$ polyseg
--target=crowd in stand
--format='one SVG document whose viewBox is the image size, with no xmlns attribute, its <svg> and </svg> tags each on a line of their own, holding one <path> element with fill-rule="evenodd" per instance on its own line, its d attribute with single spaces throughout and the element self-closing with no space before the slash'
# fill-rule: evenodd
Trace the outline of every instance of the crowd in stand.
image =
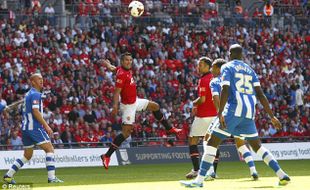
<svg viewBox="0 0 310 190">
<path fill-rule="evenodd" d="M 196 63 L 200 56 L 229 59 L 227 51 L 230 44 L 239 42 L 244 48 L 244 59 L 258 73 L 262 85 L 276 115 L 283 124 L 283 129 L 279 130 L 274 129 L 261 106 L 257 106 L 256 124 L 261 137 L 306 136 L 310 136 L 309 112 L 310 108 L 309 84 L 310 68 L 309 62 L 310 58 L 310 39 L 309 26 L 304 26 L 296 30 L 290 28 L 264 27 L 222 26 L 206 28 L 202 30 L 185 23 L 181 25 L 176 23 L 169 25 L 159 23 L 152 25 L 129 25 L 110 22 L 103 24 L 97 22 L 88 30 L 82 30 L 80 24 L 64 28 L 55 27 L 46 22 L 38 24 L 33 20 L 24 21 L 19 24 L 1 18 L 0 23 L 0 93 L 1 104 L 9 104 L 21 98 L 29 88 L 29 74 L 35 72 L 41 72 L 43 76 L 45 89 L 44 97 L 44 117 L 54 131 L 52 141 L 56 147 L 63 147 L 62 143 L 75 143 L 79 146 L 95 147 L 97 142 L 108 143 L 118 134 L 121 128 L 121 117 L 113 118 L 110 115 L 115 79 L 115 75 L 107 70 L 97 61 L 101 58 L 106 58 L 116 65 L 119 65 L 119 54 L 128 51 L 133 54 L 133 71 L 137 86 L 139 97 L 145 97 L 159 103 L 165 116 L 173 126 L 183 129 L 183 133 L 177 136 L 177 140 L 183 141 L 187 139 L 188 131 L 193 118 L 191 114 L 192 102 L 196 97 L 196 87 L 199 77 L 196 70 Z M 0 145 L 11 145 L 7 148 L 19 148 L 21 144 L 21 133 L 20 129 L 22 117 L 19 113 L 0 114 Z M 131 137 L 133 140 L 168 136 L 163 128 L 155 119 L 151 113 L 144 112 L 137 115 L 136 124 Z M 64 145 L 70 147 L 75 145 Z"/>
</svg>

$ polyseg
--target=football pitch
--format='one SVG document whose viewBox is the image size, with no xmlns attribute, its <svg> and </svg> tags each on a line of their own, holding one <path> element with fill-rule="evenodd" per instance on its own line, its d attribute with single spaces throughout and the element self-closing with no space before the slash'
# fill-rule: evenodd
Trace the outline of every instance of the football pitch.
<svg viewBox="0 0 310 190">
<path fill-rule="evenodd" d="M 76 190 L 100 189 L 115 190 L 170 190 L 187 189 L 179 184 L 179 180 L 185 180 L 184 175 L 190 170 L 191 166 L 190 162 L 186 163 L 170 164 L 136 165 L 132 165 L 112 167 L 107 171 L 101 167 L 75 168 L 61 168 L 57 169 L 56 173 L 59 178 L 66 182 L 62 184 L 47 184 L 47 173 L 45 169 L 34 169 L 20 170 L 15 177 L 16 181 L 21 184 L 25 183 L 29 183 L 33 184 L 34 189 L 43 189 L 47 190 L 58 189 L 65 190 L 69 189 Z M 255 162 L 260 178 L 258 181 L 252 181 L 250 177 L 247 165 L 243 162 L 220 162 L 218 168 L 218 174 L 219 178 L 213 181 L 204 182 L 204 187 L 199 189 L 228 189 L 232 190 L 243 189 L 275 189 L 310 190 L 310 160 L 298 160 L 294 161 L 278 161 L 283 169 L 290 175 L 292 182 L 286 186 L 277 186 L 278 179 L 270 168 L 269 168 L 262 162 Z M 6 173 L 2 169 L 1 174 Z"/>
</svg>

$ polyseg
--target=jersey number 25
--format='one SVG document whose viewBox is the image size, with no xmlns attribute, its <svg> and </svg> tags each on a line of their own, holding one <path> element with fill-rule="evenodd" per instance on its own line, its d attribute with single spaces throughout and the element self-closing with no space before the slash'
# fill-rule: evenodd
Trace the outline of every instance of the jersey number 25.
<svg viewBox="0 0 310 190">
<path fill-rule="evenodd" d="M 248 75 L 240 73 L 236 73 L 235 76 L 235 78 L 239 79 L 236 83 L 236 85 L 237 91 L 242 93 L 249 94 L 253 94 L 252 80 L 252 76 L 250 75 Z"/>
</svg>

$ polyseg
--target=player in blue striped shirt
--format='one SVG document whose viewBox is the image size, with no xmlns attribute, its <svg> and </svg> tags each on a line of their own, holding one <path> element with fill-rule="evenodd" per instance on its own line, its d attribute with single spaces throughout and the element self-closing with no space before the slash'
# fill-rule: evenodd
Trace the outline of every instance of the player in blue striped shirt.
<svg viewBox="0 0 310 190">
<path fill-rule="evenodd" d="M 33 149 L 34 145 L 39 145 L 46 153 L 46 166 L 48 173 L 48 183 L 58 183 L 63 181 L 58 179 L 55 175 L 55 169 L 54 150 L 53 146 L 50 141 L 49 135 L 53 134 L 52 130 L 44 119 L 43 116 L 43 105 L 42 101 L 41 92 L 43 88 L 43 79 L 40 73 L 35 74 L 31 75 L 30 79 L 32 87 L 26 94 L 24 99 L 23 110 L 22 135 L 22 139 L 24 146 L 24 157 L 16 160 L 12 166 L 2 179 L 7 183 L 12 184 L 16 183 L 13 176 L 22 166 L 30 160 L 33 154 Z"/>
<path fill-rule="evenodd" d="M 213 62 L 212 67 L 212 73 L 214 77 L 210 83 L 211 92 L 212 92 L 213 101 L 217 110 L 219 109 L 220 99 L 221 85 L 221 81 L 220 74 L 221 66 L 225 64 L 227 62 L 223 59 L 217 59 Z M 256 180 L 258 179 L 258 176 L 252 156 L 250 151 L 245 144 L 244 140 L 237 138 L 235 138 L 235 142 L 238 150 L 239 152 L 242 156 L 245 161 L 248 165 L 250 169 L 250 173 L 253 179 Z M 213 130 L 212 128 L 209 130 Z"/>
<path fill-rule="evenodd" d="M 201 167 L 207 169 L 204 171 L 199 173 L 199 176 L 194 180 L 187 183 L 181 183 L 188 187 L 201 187 L 203 186 L 202 182 L 205 175 L 212 165 L 214 161 L 217 149 L 223 139 L 232 135 L 239 138 L 247 140 L 255 152 L 262 157 L 265 163 L 272 168 L 280 180 L 278 185 L 286 185 L 290 180 L 289 176 L 283 171 L 269 150 L 262 146 L 257 132 L 254 120 L 255 114 L 256 97 L 257 97 L 270 117 L 273 124 L 276 128 L 281 128 L 281 123 L 273 114 L 268 101 L 263 92 L 256 74 L 251 67 L 242 61 L 242 46 L 235 44 L 230 47 L 230 57 L 231 61 L 222 66 L 221 71 L 222 89 L 220 97 L 220 102 L 218 115 L 220 127 L 214 129 L 205 149 L 206 154 L 204 158 L 205 161 Z"/>
</svg>

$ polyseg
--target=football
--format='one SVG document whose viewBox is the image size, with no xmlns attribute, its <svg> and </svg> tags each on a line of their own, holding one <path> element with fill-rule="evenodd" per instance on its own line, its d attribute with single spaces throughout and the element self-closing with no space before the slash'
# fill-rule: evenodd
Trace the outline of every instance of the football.
<svg viewBox="0 0 310 190">
<path fill-rule="evenodd" d="M 134 17 L 138 17 L 142 15 L 144 11 L 144 5 L 139 1 L 133 1 L 129 4 L 128 8 L 130 12 L 130 14 Z"/>
</svg>

